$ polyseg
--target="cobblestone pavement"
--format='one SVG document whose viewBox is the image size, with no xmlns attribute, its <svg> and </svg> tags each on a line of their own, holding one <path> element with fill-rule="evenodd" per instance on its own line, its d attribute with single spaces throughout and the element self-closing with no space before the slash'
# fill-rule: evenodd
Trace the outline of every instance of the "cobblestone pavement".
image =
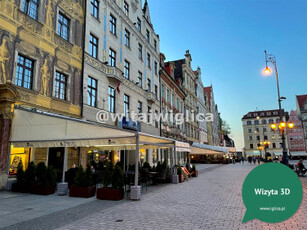
<svg viewBox="0 0 307 230">
<path fill-rule="evenodd" d="M 253 220 L 243 224 L 241 223 L 245 212 L 245 208 L 241 196 L 241 191 L 243 182 L 246 176 L 256 165 L 245 163 L 244 165 L 240 164 L 232 164 L 223 166 L 200 174 L 198 178 L 191 179 L 190 181 L 179 184 L 169 185 L 146 195 L 142 197 L 141 201 L 130 202 L 126 202 L 93 214 L 85 218 L 59 228 L 67 230 L 74 229 L 297 229 L 307 229 L 307 192 L 304 188 L 304 198 L 301 207 L 295 215 L 286 221 L 276 224 L 270 224 L 264 223 L 258 220 Z"/>
</svg>

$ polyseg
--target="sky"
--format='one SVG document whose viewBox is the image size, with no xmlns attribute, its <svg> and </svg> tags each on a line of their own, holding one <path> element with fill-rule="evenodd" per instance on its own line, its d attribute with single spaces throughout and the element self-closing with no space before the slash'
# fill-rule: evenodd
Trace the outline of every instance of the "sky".
<svg viewBox="0 0 307 230">
<path fill-rule="evenodd" d="M 202 80 L 205 86 L 213 85 L 215 101 L 223 119 L 231 126 L 231 136 L 234 140 L 238 151 L 244 147 L 242 120 L 243 115 L 251 111 L 273 109 L 278 109 L 276 78 L 274 73 L 270 76 L 263 76 L 262 71 L 265 67 L 264 49 L 276 57 L 280 86 L 280 94 L 287 98 L 281 105 L 287 111 L 296 110 L 296 102 L 295 95 L 307 94 L 307 0 L 148 0 L 151 19 L 155 31 L 160 37 L 160 52 L 164 53 L 167 61 L 175 60 L 184 58 L 185 51 L 189 49 L 192 56 L 192 68 L 196 69 L 199 65 L 202 71 Z"/>
</svg>

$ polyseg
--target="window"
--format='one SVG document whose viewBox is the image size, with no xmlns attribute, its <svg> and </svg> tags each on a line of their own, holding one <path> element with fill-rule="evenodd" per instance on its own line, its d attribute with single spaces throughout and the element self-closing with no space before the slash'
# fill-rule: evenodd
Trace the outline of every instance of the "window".
<svg viewBox="0 0 307 230">
<path fill-rule="evenodd" d="M 110 66 L 114 66 L 115 68 L 116 64 L 116 52 L 114 51 L 115 50 L 109 49 L 109 64 Z"/>
<path fill-rule="evenodd" d="M 39 1 L 37 0 L 24 0 L 24 2 L 23 6 L 22 11 L 30 17 L 36 20 L 37 20 L 38 16 L 38 9 Z"/>
<path fill-rule="evenodd" d="M 158 41 L 154 40 L 154 48 L 156 52 L 157 50 L 157 42 Z"/>
<path fill-rule="evenodd" d="M 251 133 L 253 131 L 250 129 L 248 129 L 248 133 Z"/>
<path fill-rule="evenodd" d="M 161 86 L 161 94 L 162 98 L 166 98 L 164 97 L 165 95 L 164 96 L 165 92 L 164 91 L 165 87 L 163 83 Z"/>
<path fill-rule="evenodd" d="M 268 136 L 265 135 L 264 138 L 264 140 L 268 140 Z"/>
<path fill-rule="evenodd" d="M 276 148 L 276 143 L 272 143 L 272 148 Z"/>
<path fill-rule="evenodd" d="M 60 12 L 58 18 L 58 32 L 57 30 L 58 35 L 62 37 L 63 39 L 68 40 L 69 40 L 69 34 L 70 20 Z"/>
<path fill-rule="evenodd" d="M 275 123 L 274 122 L 274 120 L 273 119 L 269 119 L 269 124 Z"/>
<path fill-rule="evenodd" d="M 158 87 L 159 86 L 155 85 L 155 96 L 157 100 L 158 98 Z"/>
<path fill-rule="evenodd" d="M 247 125 L 251 125 L 253 123 L 251 121 L 247 121 Z"/>
<path fill-rule="evenodd" d="M 143 59 L 142 56 L 142 46 L 139 42 L 138 49 L 138 55 L 139 59 L 143 60 L 141 59 Z"/>
<path fill-rule="evenodd" d="M 267 124 L 267 120 L 263 120 L 262 123 L 263 124 Z"/>
<path fill-rule="evenodd" d="M 254 123 L 254 125 L 259 125 L 259 120 L 255 120 Z"/>
<path fill-rule="evenodd" d="M 267 132 L 267 128 L 263 128 L 263 132 Z"/>
<path fill-rule="evenodd" d="M 260 136 L 257 136 L 257 140 L 260 141 Z"/>
<path fill-rule="evenodd" d="M 281 143 L 279 143 L 280 148 L 283 148 L 283 144 Z"/>
<path fill-rule="evenodd" d="M 142 102 L 138 101 L 138 114 L 141 114 L 142 112 Z"/>
<path fill-rule="evenodd" d="M 253 144 L 250 144 L 250 149 L 253 149 Z"/>
<path fill-rule="evenodd" d="M 147 55 L 147 64 L 148 68 L 151 68 L 151 62 L 150 64 L 151 60 L 151 56 L 148 52 Z"/>
<path fill-rule="evenodd" d="M 147 79 L 147 91 L 150 92 L 151 92 L 151 80 L 149 79 Z"/>
<path fill-rule="evenodd" d="M 258 132 L 259 132 L 259 128 L 257 127 L 255 131 Z"/>
<path fill-rule="evenodd" d="M 21 55 L 18 55 L 17 63 L 16 74 L 15 84 L 24 88 L 28 89 L 32 89 L 33 78 L 33 74 L 34 62 L 31 60 Z"/>
<path fill-rule="evenodd" d="M 124 77 L 127 79 L 131 78 L 130 77 L 130 63 L 129 62 L 125 60 L 124 63 Z"/>
<path fill-rule="evenodd" d="M 251 141 L 252 140 L 252 136 L 249 136 L 249 140 Z"/>
<path fill-rule="evenodd" d="M 280 121 L 280 119 L 278 117 L 276 120 L 276 123 L 279 123 Z"/>
<path fill-rule="evenodd" d="M 137 28 L 140 32 L 141 30 L 141 22 L 140 18 L 137 18 Z"/>
<path fill-rule="evenodd" d="M 150 34 L 149 30 L 146 30 L 146 39 L 149 43 L 150 41 Z"/>
<path fill-rule="evenodd" d="M 142 88 L 142 73 L 140 72 L 138 72 L 138 86 Z"/>
<path fill-rule="evenodd" d="M 124 3 L 124 11 L 125 15 L 129 16 L 129 6 L 127 2 L 125 0 Z"/>
<path fill-rule="evenodd" d="M 115 90 L 114 88 L 109 86 L 108 89 L 108 111 L 111 113 L 115 113 Z"/>
<path fill-rule="evenodd" d="M 156 118 L 155 120 L 155 127 L 158 128 L 159 124 L 158 120 Z M 155 116 L 159 115 L 158 114 L 158 111 L 156 109 L 155 111 Z M 175 122 L 175 119 L 174 120 Z"/>
<path fill-rule="evenodd" d="M 166 102 L 170 102 L 170 92 L 168 88 L 167 91 L 167 95 L 166 93 L 167 99 L 166 97 Z"/>
<path fill-rule="evenodd" d="M 88 77 L 88 86 L 87 91 L 88 105 L 95 107 L 97 106 L 97 80 L 94 79 L 90 77 Z"/>
<path fill-rule="evenodd" d="M 98 54 L 98 39 L 96 37 L 91 34 L 90 35 L 89 51 L 89 53 L 92 57 L 97 58 Z"/>
<path fill-rule="evenodd" d="M 115 36 L 116 34 L 116 18 L 114 16 L 110 15 L 110 32 L 114 34 Z"/>
<path fill-rule="evenodd" d="M 66 100 L 67 95 L 66 94 L 67 80 L 67 76 L 59 72 L 56 72 L 55 82 L 54 89 L 54 96 L 57 98 L 64 100 Z"/>
<path fill-rule="evenodd" d="M 124 97 L 124 115 L 127 117 L 129 113 L 129 110 L 130 100 L 129 96 L 125 94 Z"/>
<path fill-rule="evenodd" d="M 154 63 L 154 70 L 156 75 L 158 75 L 158 69 L 157 65 L 158 65 L 156 61 Z"/>
<path fill-rule="evenodd" d="M 148 115 L 147 122 L 149 123 L 150 122 L 151 108 L 152 107 L 148 106 L 147 115 Z"/>
<path fill-rule="evenodd" d="M 130 47 L 130 32 L 127 30 L 125 30 L 125 40 L 124 41 L 126 46 L 129 47 Z"/>
<path fill-rule="evenodd" d="M 96 18 L 98 19 L 99 15 L 99 1 L 97 0 L 91 0 L 91 9 L 90 7 L 91 11 L 91 15 L 92 15 Z"/>
</svg>

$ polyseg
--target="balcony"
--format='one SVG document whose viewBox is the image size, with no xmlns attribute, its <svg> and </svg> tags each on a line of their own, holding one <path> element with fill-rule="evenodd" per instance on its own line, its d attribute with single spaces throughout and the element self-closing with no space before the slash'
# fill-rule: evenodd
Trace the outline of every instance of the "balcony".
<svg viewBox="0 0 307 230">
<path fill-rule="evenodd" d="M 155 94 L 151 92 L 147 92 L 147 96 L 146 94 L 147 98 L 147 101 L 152 103 L 155 102 L 156 98 L 156 95 Z"/>
<path fill-rule="evenodd" d="M 123 75 L 122 71 L 115 67 L 107 66 L 106 69 L 106 76 L 109 78 L 111 78 L 121 82 L 123 79 Z"/>
</svg>

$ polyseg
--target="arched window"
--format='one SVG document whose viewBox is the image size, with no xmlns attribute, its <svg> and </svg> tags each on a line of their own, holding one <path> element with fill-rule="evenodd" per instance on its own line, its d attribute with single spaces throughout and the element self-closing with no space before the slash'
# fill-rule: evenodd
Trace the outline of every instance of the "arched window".
<svg viewBox="0 0 307 230">
<path fill-rule="evenodd" d="M 254 125 L 259 125 L 259 120 L 255 120 L 254 123 Z"/>
<path fill-rule="evenodd" d="M 247 125 L 251 125 L 253 123 L 251 121 L 247 121 Z"/>
<path fill-rule="evenodd" d="M 273 119 L 269 119 L 269 124 L 275 123 L 274 122 L 274 120 Z"/>
<path fill-rule="evenodd" d="M 267 124 L 267 120 L 264 119 L 262 122 L 262 124 Z"/>
</svg>

